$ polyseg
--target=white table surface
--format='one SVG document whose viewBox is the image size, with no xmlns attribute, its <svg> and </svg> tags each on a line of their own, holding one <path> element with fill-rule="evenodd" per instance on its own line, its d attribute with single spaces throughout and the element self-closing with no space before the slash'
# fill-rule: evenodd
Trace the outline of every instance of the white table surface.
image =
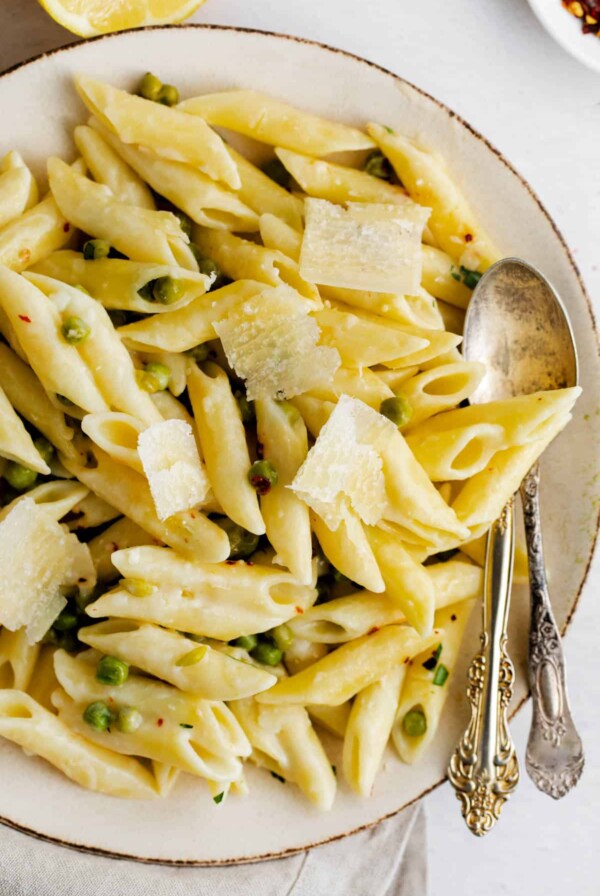
<svg viewBox="0 0 600 896">
<path fill-rule="evenodd" d="M 543 31 L 524 0 L 316 0 L 208 0 L 192 21 L 262 28 L 319 40 L 354 52 L 395 71 L 448 104 L 484 133 L 531 182 L 565 236 L 600 314 L 600 77 L 570 58 Z M 500 824 L 485 840 L 476 840 L 467 832 L 448 784 L 427 797 L 430 853 L 430 893 L 457 896 L 480 893 L 484 896 L 552 896 L 565 893 L 594 896 L 600 892 L 600 669 L 600 637 L 594 600 L 600 589 L 600 562 L 596 557 L 566 643 L 573 710 L 586 746 L 587 764 L 580 786 L 559 804 L 539 793 L 526 777 L 505 810 Z M 39 33 L 39 49 L 69 41 L 69 36 L 32 9 L 33 0 L 2 0 L 4 20 L 14 18 L 10 44 L 4 43 L 0 69 L 22 59 L 21 36 L 32 47 L 32 29 Z M 529 720 L 528 706 L 511 726 L 520 755 L 524 756 Z M 28 7 L 27 34 L 20 34 L 23 8 Z"/>
</svg>

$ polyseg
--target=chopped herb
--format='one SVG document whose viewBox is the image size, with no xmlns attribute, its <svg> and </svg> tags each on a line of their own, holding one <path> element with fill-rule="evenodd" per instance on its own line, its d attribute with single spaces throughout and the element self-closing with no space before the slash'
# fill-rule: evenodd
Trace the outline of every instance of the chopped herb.
<svg viewBox="0 0 600 896">
<path fill-rule="evenodd" d="M 217 805 L 221 803 L 224 797 L 224 791 L 213 797 L 213 802 Z"/>
<path fill-rule="evenodd" d="M 383 126 L 387 133 L 392 134 L 394 134 L 394 130 L 390 127 L 386 125 Z"/>
<path fill-rule="evenodd" d="M 422 663 L 422 666 L 429 671 L 435 669 L 442 651 L 442 644 L 440 643 L 437 647 L 432 656 Z"/>
<path fill-rule="evenodd" d="M 285 778 L 281 776 L 273 771 L 270 772 L 270 773 L 272 777 L 279 781 L 280 782 L 285 784 Z"/>
<path fill-rule="evenodd" d="M 449 675 L 449 672 L 447 668 L 444 664 L 439 664 L 434 676 L 433 680 L 433 684 L 439 686 L 443 686 L 445 683 Z"/>
<path fill-rule="evenodd" d="M 180 723 L 180 727 L 187 729 L 192 729 L 194 725 L 185 723 Z"/>
<path fill-rule="evenodd" d="M 458 282 L 461 282 L 470 289 L 474 289 L 482 276 L 483 273 L 469 269 L 461 265 L 458 270 L 454 267 L 452 267 L 450 272 L 452 277 Z"/>
</svg>

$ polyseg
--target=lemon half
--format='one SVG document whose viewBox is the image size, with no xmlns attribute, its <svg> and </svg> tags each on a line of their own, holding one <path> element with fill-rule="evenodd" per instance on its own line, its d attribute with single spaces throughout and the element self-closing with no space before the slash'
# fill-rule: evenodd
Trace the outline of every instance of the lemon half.
<svg viewBox="0 0 600 896">
<path fill-rule="evenodd" d="M 143 26 L 169 24 L 183 21 L 201 6 L 204 0 L 38 0 L 42 6 L 57 23 L 79 36 L 88 37 Z"/>
</svg>

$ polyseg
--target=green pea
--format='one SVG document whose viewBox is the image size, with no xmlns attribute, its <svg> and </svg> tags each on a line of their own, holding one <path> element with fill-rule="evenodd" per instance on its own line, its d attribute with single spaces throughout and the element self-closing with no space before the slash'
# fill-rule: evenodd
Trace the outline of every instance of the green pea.
<svg viewBox="0 0 600 896">
<path fill-rule="evenodd" d="M 190 217 L 182 211 L 176 208 L 172 209 L 172 213 L 179 219 L 181 228 L 185 235 L 191 240 L 192 235 L 193 223 L 194 223 Z"/>
<path fill-rule="evenodd" d="M 70 344 L 75 345 L 84 342 L 90 336 L 91 328 L 84 320 L 76 316 L 69 316 L 62 324 L 61 330 L 64 340 Z"/>
<path fill-rule="evenodd" d="M 120 708 L 117 714 L 116 721 L 116 726 L 119 731 L 126 734 L 132 733 L 140 727 L 143 721 L 142 715 L 135 707 L 126 706 Z"/>
<path fill-rule="evenodd" d="M 184 295 L 184 289 L 180 280 L 168 276 L 155 279 L 152 283 L 152 294 L 154 301 L 162 304 L 169 305 L 179 300 Z"/>
<path fill-rule="evenodd" d="M 174 85 L 164 84 L 161 88 L 157 97 L 157 101 L 162 104 L 171 107 L 177 105 L 179 101 L 179 91 Z"/>
<path fill-rule="evenodd" d="M 43 437 L 39 437 L 34 440 L 34 446 L 46 464 L 50 464 L 54 457 L 55 453 L 54 447 L 48 440 Z"/>
<path fill-rule="evenodd" d="M 158 101 L 159 95 L 163 85 L 160 79 L 152 73 L 148 72 L 142 78 L 138 87 L 137 93 L 142 97 L 152 101 Z"/>
<path fill-rule="evenodd" d="M 411 404 L 406 397 L 401 394 L 398 394 L 392 398 L 389 398 L 382 401 L 380 407 L 380 413 L 389 419 L 397 426 L 401 427 L 407 424 L 412 417 L 413 412 Z"/>
<path fill-rule="evenodd" d="M 55 631 L 64 632 L 71 630 L 77 627 L 78 623 L 78 617 L 76 612 L 68 606 L 65 606 L 53 623 L 52 627 Z"/>
<path fill-rule="evenodd" d="M 389 161 L 380 150 L 376 149 L 371 152 L 367 157 L 364 166 L 365 172 L 373 176 L 383 180 L 389 181 L 392 177 L 393 171 L 392 167 Z"/>
<path fill-rule="evenodd" d="M 259 495 L 263 496 L 269 493 L 272 487 L 276 485 L 278 481 L 278 473 L 274 466 L 267 460 L 260 460 L 253 463 L 248 473 L 248 479 L 250 483 Z"/>
<path fill-rule="evenodd" d="M 9 462 L 6 467 L 3 474 L 5 480 L 15 489 L 20 492 L 24 491 L 32 487 L 37 481 L 38 473 L 16 462 Z"/>
<path fill-rule="evenodd" d="M 96 670 L 96 679 L 100 682 L 107 685 L 118 686 L 122 685 L 127 679 L 129 675 L 129 665 L 115 657 L 111 656 L 104 656 L 99 660 Z"/>
<path fill-rule="evenodd" d="M 249 401 L 244 393 L 240 391 L 236 391 L 234 394 L 238 404 L 242 418 L 242 422 L 246 425 L 254 422 L 256 418 L 253 402 Z"/>
<path fill-rule="evenodd" d="M 208 277 L 212 278 L 213 285 L 221 276 L 221 272 L 219 267 L 213 259 L 203 256 L 198 247 L 192 242 L 190 246 L 198 264 L 199 270 L 200 273 Z"/>
<path fill-rule="evenodd" d="M 273 181 L 285 189 L 289 189 L 291 181 L 291 176 L 279 158 L 275 157 L 267 162 L 262 168 L 262 171 Z"/>
<path fill-rule="evenodd" d="M 85 242 L 83 246 L 83 255 L 85 260 L 93 260 L 108 257 L 111 247 L 109 243 L 100 239 L 93 239 Z"/>
<path fill-rule="evenodd" d="M 251 652 L 251 656 L 261 664 L 272 666 L 278 665 L 282 659 L 282 650 L 276 646 L 265 641 L 261 641 L 257 645 Z"/>
<path fill-rule="evenodd" d="M 215 521 L 227 534 L 230 545 L 229 559 L 236 560 L 241 559 L 245 559 L 250 556 L 257 550 L 259 542 L 259 536 L 252 533 L 247 530 L 226 517 L 216 518 Z"/>
<path fill-rule="evenodd" d="M 258 637 L 252 633 L 251 635 L 241 636 L 229 642 L 232 646 L 236 646 L 241 648 L 250 652 L 256 648 L 258 644 Z"/>
<path fill-rule="evenodd" d="M 279 649 L 283 652 L 290 648 L 294 640 L 294 636 L 292 630 L 285 624 L 281 624 L 270 631 L 269 634 Z"/>
<path fill-rule="evenodd" d="M 405 715 L 402 722 L 403 731 L 410 737 L 419 737 L 424 735 L 427 730 L 427 722 L 425 714 L 423 710 L 420 706 L 415 706 L 408 711 Z"/>
<path fill-rule="evenodd" d="M 191 349 L 186 352 L 187 355 L 197 362 L 205 361 L 208 357 L 209 353 L 209 347 L 205 344 L 200 344 Z"/>
<path fill-rule="evenodd" d="M 114 717 L 112 712 L 108 705 L 102 701 L 94 701 L 87 706 L 83 713 L 83 719 L 91 727 L 98 731 L 106 731 L 112 723 Z"/>
<path fill-rule="evenodd" d="M 158 362 L 150 362 L 145 365 L 144 371 L 138 371 L 138 383 L 143 390 L 150 393 L 154 393 L 167 390 L 171 377 L 171 370 L 165 365 Z"/>
</svg>

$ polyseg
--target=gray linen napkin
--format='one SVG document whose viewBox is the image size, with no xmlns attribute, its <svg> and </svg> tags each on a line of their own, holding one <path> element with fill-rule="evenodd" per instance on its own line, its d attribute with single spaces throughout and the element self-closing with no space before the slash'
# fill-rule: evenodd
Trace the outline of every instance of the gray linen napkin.
<svg viewBox="0 0 600 896">
<path fill-rule="evenodd" d="M 254 864 L 225 867 L 185 868 L 150 865 L 89 855 L 34 839 L 7 827 L 0 827 L 0 896 L 151 896 L 280 896 L 426 896 L 426 838 L 424 809 L 417 805 L 372 828 L 347 838 L 283 859 Z"/>
</svg>

